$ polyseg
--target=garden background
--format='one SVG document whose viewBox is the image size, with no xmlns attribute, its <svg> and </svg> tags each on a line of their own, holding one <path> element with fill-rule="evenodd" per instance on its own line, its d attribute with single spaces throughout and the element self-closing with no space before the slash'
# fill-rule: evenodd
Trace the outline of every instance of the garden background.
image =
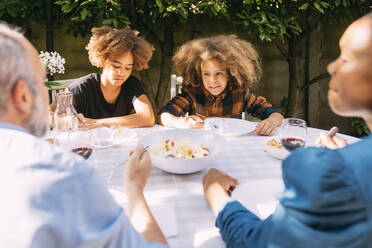
<svg viewBox="0 0 372 248">
<path fill-rule="evenodd" d="M 371 11 L 372 2 L 368 0 L 202 0 L 35 0 L 0 0 L 0 20 L 21 27 L 27 36 L 39 51 L 58 51 L 66 60 L 66 73 L 54 76 L 56 80 L 76 78 L 92 72 L 97 72 L 97 68 L 90 65 L 85 47 L 89 39 L 91 28 L 95 26 L 108 25 L 121 28 L 127 25 L 136 30 L 155 46 L 155 51 L 148 70 L 133 73 L 142 81 L 155 112 L 169 100 L 170 86 L 170 75 L 174 73 L 171 58 L 177 48 L 190 39 L 221 34 L 234 34 L 253 43 L 261 56 L 263 64 L 263 79 L 251 89 L 255 94 L 264 96 L 287 117 L 298 117 L 306 120 L 311 127 L 327 129 L 334 125 L 338 125 L 343 133 L 362 136 L 370 132 L 361 119 L 339 117 L 332 113 L 328 105 L 327 96 L 329 77 L 326 71 L 326 66 L 339 55 L 338 41 L 347 25 L 359 17 Z"/>
</svg>

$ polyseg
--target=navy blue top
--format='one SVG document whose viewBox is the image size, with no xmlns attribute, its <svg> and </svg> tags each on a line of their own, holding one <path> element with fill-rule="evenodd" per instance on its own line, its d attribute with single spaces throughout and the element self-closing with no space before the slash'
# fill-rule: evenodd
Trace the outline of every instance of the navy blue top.
<svg viewBox="0 0 372 248">
<path fill-rule="evenodd" d="M 216 225 L 228 247 L 287 247 L 307 247 L 311 248 L 318 247 L 372 247 L 372 136 L 372 134 L 361 141 L 341 149 L 334 150 L 313 147 L 294 151 L 283 163 L 282 168 L 285 188 L 279 204 L 274 214 L 264 220 L 260 219 L 236 201 L 228 203 L 217 216 Z"/>
</svg>

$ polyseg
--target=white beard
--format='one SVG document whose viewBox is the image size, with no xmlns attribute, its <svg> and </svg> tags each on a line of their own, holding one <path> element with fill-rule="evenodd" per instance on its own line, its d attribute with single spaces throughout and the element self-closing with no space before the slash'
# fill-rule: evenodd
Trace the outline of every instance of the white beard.
<svg viewBox="0 0 372 248">
<path fill-rule="evenodd" d="M 44 104 L 40 96 L 38 94 L 34 96 L 34 104 L 32 109 L 31 114 L 27 120 L 25 120 L 24 126 L 30 133 L 38 137 L 40 137 L 44 135 L 48 129 L 49 127 L 49 116 L 43 116 L 43 104 Z"/>
</svg>

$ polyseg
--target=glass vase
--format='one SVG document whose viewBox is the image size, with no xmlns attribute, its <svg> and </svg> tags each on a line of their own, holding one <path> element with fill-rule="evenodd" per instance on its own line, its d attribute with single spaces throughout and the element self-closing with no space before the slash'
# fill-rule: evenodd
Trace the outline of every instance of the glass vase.
<svg viewBox="0 0 372 248">
<path fill-rule="evenodd" d="M 55 139 L 56 144 L 60 145 L 63 149 L 70 149 L 74 144 L 74 140 L 78 130 L 79 122 L 77 117 L 77 113 L 72 103 L 72 93 L 69 92 L 57 93 L 57 102 L 56 109 L 54 113 L 53 123 Z"/>
</svg>

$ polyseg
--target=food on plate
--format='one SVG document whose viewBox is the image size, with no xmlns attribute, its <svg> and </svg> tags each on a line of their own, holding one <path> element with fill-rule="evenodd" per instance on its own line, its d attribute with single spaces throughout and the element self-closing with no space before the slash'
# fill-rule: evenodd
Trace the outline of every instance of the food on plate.
<svg viewBox="0 0 372 248">
<path fill-rule="evenodd" d="M 268 146 L 274 147 L 279 149 L 283 149 L 284 148 L 280 141 L 277 140 L 273 138 L 274 139 L 270 139 L 267 143 Z"/>
<path fill-rule="evenodd" d="M 127 133 L 125 129 L 124 128 L 121 128 L 117 129 L 114 133 L 114 137 L 122 137 L 126 136 Z"/>
<path fill-rule="evenodd" d="M 150 154 L 157 156 L 166 157 L 185 158 L 200 158 L 205 157 L 209 155 L 210 151 L 206 146 L 198 142 L 193 141 L 189 138 L 181 138 L 177 140 L 171 139 L 171 138 L 161 142 L 150 145 Z"/>
<path fill-rule="evenodd" d="M 52 144 L 54 144 L 54 139 L 52 138 L 45 138 L 44 140 Z"/>
</svg>

